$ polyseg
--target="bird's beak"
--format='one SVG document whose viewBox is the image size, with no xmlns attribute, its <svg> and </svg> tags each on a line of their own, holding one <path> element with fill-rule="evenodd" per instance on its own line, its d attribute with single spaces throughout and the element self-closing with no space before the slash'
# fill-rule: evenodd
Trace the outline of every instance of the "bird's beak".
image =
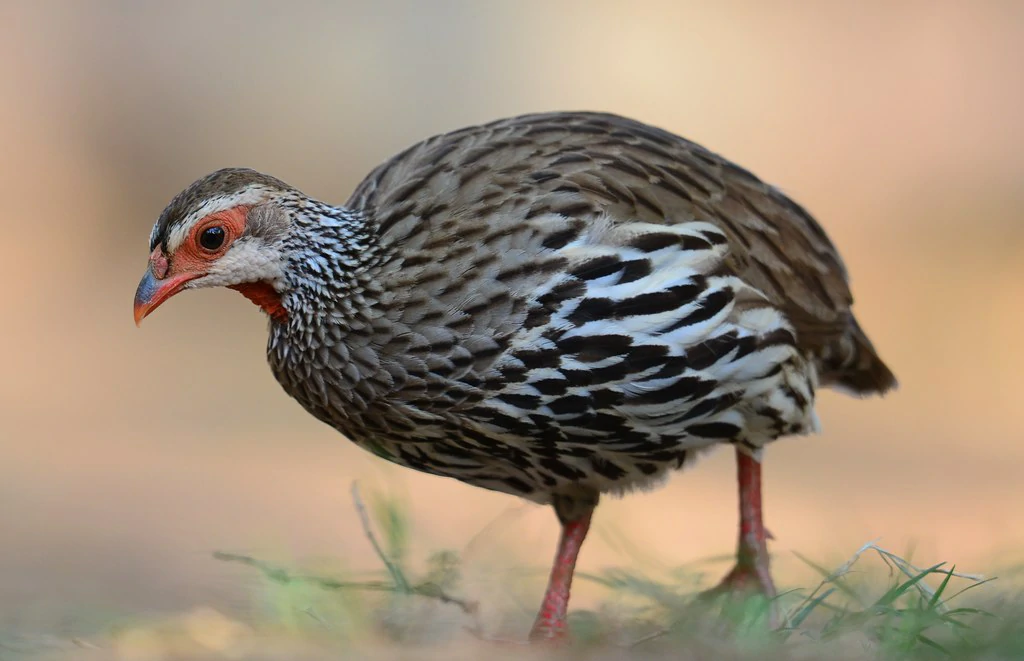
<svg viewBox="0 0 1024 661">
<path fill-rule="evenodd" d="M 163 279 L 157 278 L 153 271 L 152 262 L 141 280 L 137 289 L 134 301 L 134 317 L 136 325 L 140 325 L 142 320 L 168 299 L 183 289 L 188 282 L 203 274 L 189 273 L 168 277 Z"/>
</svg>

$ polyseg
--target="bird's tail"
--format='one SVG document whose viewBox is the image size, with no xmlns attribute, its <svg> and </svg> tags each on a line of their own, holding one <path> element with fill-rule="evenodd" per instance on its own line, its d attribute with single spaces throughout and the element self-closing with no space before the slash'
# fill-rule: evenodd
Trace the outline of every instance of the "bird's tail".
<svg viewBox="0 0 1024 661">
<path fill-rule="evenodd" d="M 863 396 L 874 394 L 882 394 L 897 387 L 898 383 L 894 374 L 878 355 L 873 345 L 855 319 L 851 315 L 849 331 L 844 340 L 842 349 L 835 358 L 840 359 L 831 365 L 826 364 L 820 376 L 822 385 L 839 388 Z"/>
</svg>

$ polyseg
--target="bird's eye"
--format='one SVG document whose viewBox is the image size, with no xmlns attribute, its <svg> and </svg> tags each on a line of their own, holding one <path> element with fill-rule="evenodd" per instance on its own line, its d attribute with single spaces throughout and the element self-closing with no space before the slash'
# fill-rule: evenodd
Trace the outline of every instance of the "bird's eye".
<svg viewBox="0 0 1024 661">
<path fill-rule="evenodd" d="M 212 226 L 202 231 L 199 238 L 199 243 L 204 249 L 212 251 L 219 249 L 223 245 L 226 235 L 224 229 L 219 226 Z"/>
</svg>

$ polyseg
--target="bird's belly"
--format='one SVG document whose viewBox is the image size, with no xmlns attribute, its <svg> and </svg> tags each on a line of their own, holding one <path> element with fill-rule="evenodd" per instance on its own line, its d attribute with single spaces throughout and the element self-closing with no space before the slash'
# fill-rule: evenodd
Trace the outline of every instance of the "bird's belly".
<svg viewBox="0 0 1024 661">
<path fill-rule="evenodd" d="M 815 431 L 814 397 L 815 375 L 813 366 L 793 345 L 762 342 L 759 348 L 743 355 L 727 342 L 742 342 L 742 337 L 723 332 L 724 345 L 712 347 L 713 364 L 705 365 L 711 358 L 700 359 L 699 379 L 682 370 L 676 380 L 653 379 L 660 389 L 647 382 L 673 364 L 674 356 L 645 366 L 640 374 L 607 383 L 540 392 L 530 384 L 552 380 L 550 367 L 470 407 L 456 407 L 384 397 L 357 408 L 321 396 L 310 379 L 278 375 L 286 390 L 316 417 L 329 424 L 358 445 L 387 460 L 409 468 L 545 503 L 554 495 L 578 489 L 618 493 L 657 486 L 672 471 L 682 468 L 718 444 L 735 444 L 754 452 L 781 436 Z"/>
<path fill-rule="evenodd" d="M 455 479 L 479 487 L 519 496 L 541 503 L 550 502 L 552 494 L 574 490 L 581 487 L 600 492 L 621 492 L 657 485 L 672 470 L 681 468 L 721 441 L 714 439 L 668 435 L 646 434 L 643 442 L 617 443 L 606 437 L 571 435 L 552 442 L 550 433 L 538 429 L 536 436 L 526 438 L 470 422 L 464 429 L 456 430 L 447 424 L 443 435 L 435 434 L 435 430 L 422 430 L 422 435 L 391 435 L 348 428 L 343 433 L 358 445 L 391 462 L 423 472 Z"/>
<path fill-rule="evenodd" d="M 681 469 L 717 445 L 732 444 L 754 451 L 782 436 L 816 431 L 817 423 L 813 407 L 814 369 L 795 352 L 762 379 L 744 380 L 742 393 L 737 395 L 733 384 L 721 382 L 721 390 L 734 394 L 726 398 L 715 392 L 703 397 L 670 401 L 656 415 L 645 417 L 627 406 L 594 408 L 573 417 L 555 415 L 542 403 L 530 410 L 516 410 L 498 398 L 465 411 L 424 413 L 403 405 L 390 405 L 369 416 L 334 421 L 334 426 L 359 445 L 392 462 L 427 473 L 453 478 L 480 487 L 516 495 L 542 503 L 549 502 L 552 495 L 578 489 L 618 493 L 657 486 L 674 470 Z"/>
<path fill-rule="evenodd" d="M 413 469 L 545 503 L 555 494 L 582 487 L 599 492 L 621 492 L 651 487 L 661 483 L 670 471 L 685 467 L 704 452 L 719 444 L 736 444 L 753 451 L 782 436 L 816 431 L 817 423 L 813 408 L 814 368 L 795 349 L 773 353 L 777 358 L 757 367 L 763 374 L 758 378 L 728 379 L 729 370 L 718 369 L 713 388 L 697 387 L 689 394 L 675 391 L 675 398 L 657 401 L 612 397 L 604 388 L 575 388 L 572 393 L 533 398 L 493 397 L 465 410 L 425 410 L 411 403 L 382 399 L 359 412 L 345 407 L 327 406 L 300 392 L 292 393 L 309 412 L 339 431 L 356 444 L 389 461 Z M 579 408 L 570 413 L 560 401 L 571 395 Z M 628 380 L 615 385 L 620 392 L 627 392 L 637 384 Z"/>
</svg>

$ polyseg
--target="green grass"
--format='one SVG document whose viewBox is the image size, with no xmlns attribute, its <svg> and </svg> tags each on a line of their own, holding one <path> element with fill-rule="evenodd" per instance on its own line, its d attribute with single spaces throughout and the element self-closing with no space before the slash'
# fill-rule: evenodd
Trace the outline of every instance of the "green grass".
<svg viewBox="0 0 1024 661">
<path fill-rule="evenodd" d="M 478 582 L 467 592 L 488 597 L 479 604 L 464 596 L 464 570 L 458 552 L 439 550 L 416 562 L 410 556 L 411 526 L 404 508 L 397 500 L 375 494 L 366 506 L 354 488 L 353 495 L 367 537 L 380 559 L 381 569 L 368 573 L 345 572 L 336 568 L 283 566 L 240 554 L 216 553 L 216 559 L 246 566 L 262 579 L 253 597 L 255 609 L 244 624 L 207 610 L 167 622 L 122 624 L 87 642 L 77 640 L 73 654 L 51 658 L 169 659 L 486 658 L 490 660 L 535 657 L 617 659 L 1024 659 L 1024 602 L 1012 579 L 1021 567 L 1007 567 L 1010 579 L 994 583 L 939 562 L 922 568 L 874 543 L 867 544 L 832 570 L 811 559 L 797 556 L 820 577 L 815 584 L 782 592 L 774 605 L 762 598 L 723 598 L 708 603 L 695 595 L 721 573 L 722 564 L 696 563 L 681 567 L 662 567 L 634 556 L 627 567 L 577 574 L 576 589 L 598 596 L 570 613 L 571 642 L 557 649 L 534 649 L 523 644 L 547 569 L 494 571 L 482 589 Z M 26 652 L 0 637 L 0 659 L 27 658 Z M 765 626 L 770 606 L 777 607 L 786 624 L 774 631 Z M 621 538 L 614 541 L 626 555 L 642 555 Z"/>
<path fill-rule="evenodd" d="M 699 565 L 644 571 L 642 561 L 631 567 L 577 574 L 577 588 L 584 581 L 602 587 L 605 596 L 595 608 L 570 611 L 572 642 L 563 652 L 577 657 L 682 658 L 850 658 L 909 659 L 1024 658 L 1024 604 L 1009 587 L 999 591 L 990 580 L 962 573 L 942 562 L 922 568 L 872 542 L 859 549 L 839 568 L 827 569 L 809 558 L 799 558 L 821 576 L 818 584 L 782 593 L 774 604 L 783 615 L 785 625 L 774 632 L 766 626 L 770 603 L 762 598 L 722 598 L 710 603 L 694 598 L 712 574 Z M 513 607 L 482 617 L 480 605 L 459 597 L 460 561 L 455 551 L 433 553 L 418 576 L 409 570 L 405 551 L 410 534 L 404 511 L 396 502 L 377 495 L 368 509 L 353 491 L 366 533 L 385 569 L 376 576 L 339 578 L 284 569 L 246 556 L 218 553 L 220 560 L 244 563 L 259 571 L 266 581 L 265 597 L 278 623 L 287 622 L 297 635 L 326 636 L 340 645 L 357 647 L 368 639 L 382 639 L 399 645 L 452 644 L 471 638 L 486 644 L 519 645 L 532 618 L 531 599 L 535 601 L 546 571 L 541 568 L 506 576 L 498 600 Z"/>
</svg>

